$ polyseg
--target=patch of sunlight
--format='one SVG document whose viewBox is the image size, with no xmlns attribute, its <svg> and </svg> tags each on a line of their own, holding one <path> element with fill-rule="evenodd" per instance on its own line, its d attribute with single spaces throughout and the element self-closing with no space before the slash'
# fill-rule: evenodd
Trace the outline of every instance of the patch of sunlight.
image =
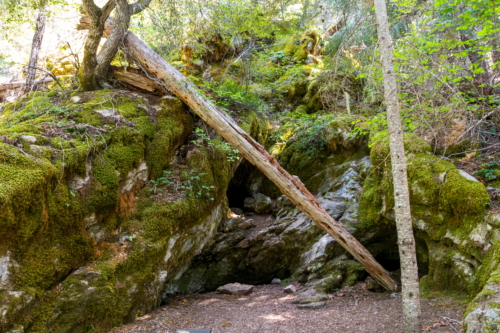
<svg viewBox="0 0 500 333">
<path fill-rule="evenodd" d="M 211 299 L 207 299 L 199 302 L 198 305 L 209 305 L 220 301 L 220 299 L 216 298 L 209 298 Z"/>
<path fill-rule="evenodd" d="M 271 314 L 269 315 L 260 316 L 260 317 L 270 321 L 276 322 L 274 321 L 284 321 L 287 319 L 281 315 L 275 315 Z"/>
</svg>

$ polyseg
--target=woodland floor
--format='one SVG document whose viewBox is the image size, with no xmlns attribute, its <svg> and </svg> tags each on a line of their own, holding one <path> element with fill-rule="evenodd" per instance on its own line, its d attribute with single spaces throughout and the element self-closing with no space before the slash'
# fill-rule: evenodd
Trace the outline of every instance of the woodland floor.
<svg viewBox="0 0 500 333">
<path fill-rule="evenodd" d="M 296 296 L 284 293 L 281 285 L 265 285 L 255 286 L 253 292 L 247 296 L 235 296 L 216 293 L 196 294 L 174 298 L 170 304 L 139 318 L 133 323 L 114 329 L 112 333 L 134 333 L 138 332 L 163 333 L 174 333 L 176 329 L 192 329 L 211 328 L 213 333 L 325 333 L 335 332 L 350 333 L 402 333 L 402 316 L 401 297 L 399 292 L 395 298 L 389 293 L 376 293 L 367 291 L 363 282 L 353 287 L 346 287 L 330 295 L 330 299 L 323 308 L 312 310 L 300 310 L 292 302 Z M 433 332 L 462 332 L 460 323 L 464 309 L 464 303 L 448 297 L 422 299 L 423 331 Z M 451 328 L 443 317 L 448 319 L 455 329 Z"/>
</svg>

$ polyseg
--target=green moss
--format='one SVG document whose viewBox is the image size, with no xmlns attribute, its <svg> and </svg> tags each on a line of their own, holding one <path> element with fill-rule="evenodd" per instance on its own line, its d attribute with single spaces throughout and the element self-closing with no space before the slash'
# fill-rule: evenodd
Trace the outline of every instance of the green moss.
<svg viewBox="0 0 500 333">
<path fill-rule="evenodd" d="M 385 137 L 377 138 L 377 142 L 371 142 L 372 147 L 371 150 L 370 157 L 372 164 L 376 167 L 380 167 L 388 164 L 390 161 L 389 136 L 383 136 Z M 405 134 L 404 139 L 404 143 L 405 153 L 407 156 L 413 154 L 425 154 L 431 152 L 431 148 L 429 144 L 424 140 L 416 135 L 411 133 L 409 134 Z M 429 155 L 430 158 L 433 155 Z"/>
<path fill-rule="evenodd" d="M 490 199 L 485 187 L 482 183 L 469 180 L 460 174 L 459 170 L 451 170 L 446 173 L 446 179 L 441 192 L 441 199 L 440 201 L 442 209 L 454 212 L 457 215 L 461 215 L 465 214 L 469 215 L 478 214 L 484 215 L 486 207 L 490 204 Z"/>
<path fill-rule="evenodd" d="M 170 162 L 175 150 L 185 139 L 192 130 L 193 126 L 193 119 L 185 113 L 183 103 L 177 98 L 166 97 L 161 99 L 159 103 L 160 107 L 156 115 L 155 136 L 150 145 L 146 155 L 146 160 L 151 172 L 150 176 L 154 179 L 158 178 Z"/>
<path fill-rule="evenodd" d="M 114 162 L 108 158 L 104 158 L 101 160 L 96 160 L 92 170 L 92 174 L 94 177 L 91 184 L 90 193 L 86 199 L 86 209 L 88 213 L 96 211 L 105 211 L 113 208 L 117 205 L 118 193 L 118 186 L 119 184 Z"/>
</svg>

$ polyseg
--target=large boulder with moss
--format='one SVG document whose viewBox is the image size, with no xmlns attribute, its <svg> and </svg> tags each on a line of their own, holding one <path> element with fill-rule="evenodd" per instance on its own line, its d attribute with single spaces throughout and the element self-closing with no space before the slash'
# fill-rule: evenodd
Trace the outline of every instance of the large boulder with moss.
<svg viewBox="0 0 500 333">
<path fill-rule="evenodd" d="M 226 189 L 234 169 L 234 160 L 229 159 L 227 149 L 220 139 L 214 138 L 211 145 L 185 145 L 186 137 L 192 133 L 194 122 L 179 99 L 171 97 L 149 100 L 137 94 L 124 91 L 100 91 L 81 93 L 55 92 L 48 94 L 36 93 L 4 106 L 0 114 L 0 252 L 0 331 L 41 332 L 104 332 L 149 311 L 161 303 L 166 291 L 164 284 L 181 276 L 191 260 L 215 235 L 219 226 L 227 217 Z M 245 117 L 241 123 L 257 134 L 259 125 Z"/>
</svg>

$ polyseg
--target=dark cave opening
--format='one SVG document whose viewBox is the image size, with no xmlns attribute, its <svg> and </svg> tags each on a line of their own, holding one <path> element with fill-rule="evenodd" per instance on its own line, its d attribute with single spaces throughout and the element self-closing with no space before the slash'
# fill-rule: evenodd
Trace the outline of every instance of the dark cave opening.
<svg viewBox="0 0 500 333">
<path fill-rule="evenodd" d="M 248 189 L 248 181 L 252 172 L 254 171 L 255 167 L 246 161 L 243 161 L 238 167 L 235 172 L 233 177 L 230 181 L 226 194 L 228 199 L 229 207 L 236 207 L 242 209 L 244 208 L 244 199 L 252 196 Z"/>
<path fill-rule="evenodd" d="M 244 208 L 244 199 L 248 197 L 252 197 L 248 190 L 244 187 L 239 186 L 231 181 L 228 187 L 227 194 L 228 201 L 229 205 L 229 207 L 236 207 L 242 209 Z"/>
<path fill-rule="evenodd" d="M 369 251 L 373 254 L 375 258 L 387 271 L 392 272 L 398 271 L 401 267 L 400 262 L 399 249 L 398 249 L 396 232 L 395 228 L 389 228 L 391 229 L 386 231 L 382 237 L 378 237 L 377 241 L 366 246 Z M 416 250 L 418 269 L 418 274 L 420 278 L 428 274 L 429 270 L 429 253 L 427 245 L 424 239 L 415 234 Z M 399 277 L 399 273 L 396 273 L 396 277 Z"/>
</svg>

